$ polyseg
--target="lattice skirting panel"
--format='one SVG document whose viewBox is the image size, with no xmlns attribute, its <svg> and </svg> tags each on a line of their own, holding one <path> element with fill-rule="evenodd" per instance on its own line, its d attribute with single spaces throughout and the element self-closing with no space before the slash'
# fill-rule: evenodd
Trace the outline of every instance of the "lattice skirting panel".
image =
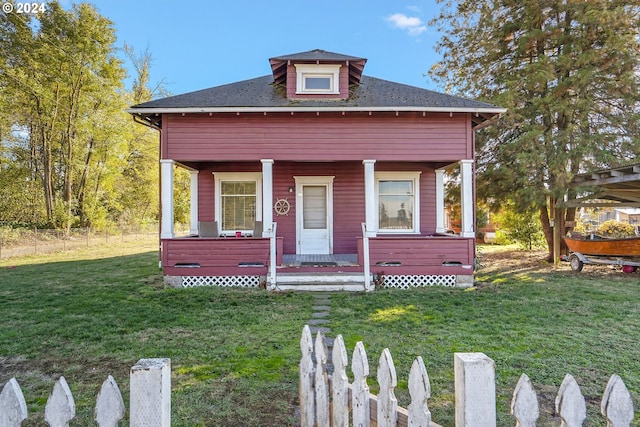
<svg viewBox="0 0 640 427">
<path fill-rule="evenodd" d="M 182 276 L 182 286 L 185 287 L 209 286 L 230 287 L 242 287 L 257 288 L 260 284 L 260 276 Z"/>
<path fill-rule="evenodd" d="M 415 287 L 440 286 L 451 287 L 456 287 L 456 275 L 382 275 L 383 283 L 383 287 L 388 288 L 407 289 Z"/>
</svg>

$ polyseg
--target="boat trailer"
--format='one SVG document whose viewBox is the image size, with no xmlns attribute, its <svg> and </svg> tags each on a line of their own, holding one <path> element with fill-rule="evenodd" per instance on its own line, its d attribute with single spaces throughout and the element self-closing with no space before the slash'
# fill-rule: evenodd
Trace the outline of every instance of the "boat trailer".
<svg viewBox="0 0 640 427">
<path fill-rule="evenodd" d="M 573 272 L 581 272 L 585 264 L 596 264 L 617 265 L 622 266 L 622 271 L 626 273 L 634 273 L 640 266 L 640 257 L 610 256 L 605 256 L 587 255 L 577 252 L 571 252 L 568 257 L 568 261 Z"/>
</svg>

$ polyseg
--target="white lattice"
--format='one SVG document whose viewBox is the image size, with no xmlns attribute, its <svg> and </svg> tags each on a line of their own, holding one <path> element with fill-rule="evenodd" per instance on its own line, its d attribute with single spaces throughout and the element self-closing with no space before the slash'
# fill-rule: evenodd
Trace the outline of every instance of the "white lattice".
<svg viewBox="0 0 640 427">
<path fill-rule="evenodd" d="M 454 287 L 456 286 L 456 275 L 383 275 L 383 286 L 386 288 L 392 288 L 407 289 L 415 287 L 437 286 Z"/>
<path fill-rule="evenodd" d="M 260 276 L 182 276 L 182 286 L 185 287 L 209 286 L 230 287 L 259 287 L 260 283 Z"/>
</svg>

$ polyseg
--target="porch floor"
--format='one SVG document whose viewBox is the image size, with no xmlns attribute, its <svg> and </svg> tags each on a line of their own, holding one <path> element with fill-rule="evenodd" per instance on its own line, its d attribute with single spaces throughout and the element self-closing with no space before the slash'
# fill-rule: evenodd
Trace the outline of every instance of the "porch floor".
<svg viewBox="0 0 640 427">
<path fill-rule="evenodd" d="M 283 254 L 283 267 L 320 267 L 324 266 L 333 267 L 347 267 L 358 266 L 358 254 L 308 254 L 304 255 L 298 254 Z"/>
</svg>

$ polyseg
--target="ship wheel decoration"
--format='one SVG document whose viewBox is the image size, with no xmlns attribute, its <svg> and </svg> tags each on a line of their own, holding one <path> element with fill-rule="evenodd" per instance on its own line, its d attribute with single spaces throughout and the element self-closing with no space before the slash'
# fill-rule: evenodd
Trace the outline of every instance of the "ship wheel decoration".
<svg viewBox="0 0 640 427">
<path fill-rule="evenodd" d="M 287 215 L 287 217 L 290 210 L 290 202 L 285 198 L 281 198 L 283 199 L 277 199 L 274 204 L 274 210 L 278 216 Z"/>
</svg>

